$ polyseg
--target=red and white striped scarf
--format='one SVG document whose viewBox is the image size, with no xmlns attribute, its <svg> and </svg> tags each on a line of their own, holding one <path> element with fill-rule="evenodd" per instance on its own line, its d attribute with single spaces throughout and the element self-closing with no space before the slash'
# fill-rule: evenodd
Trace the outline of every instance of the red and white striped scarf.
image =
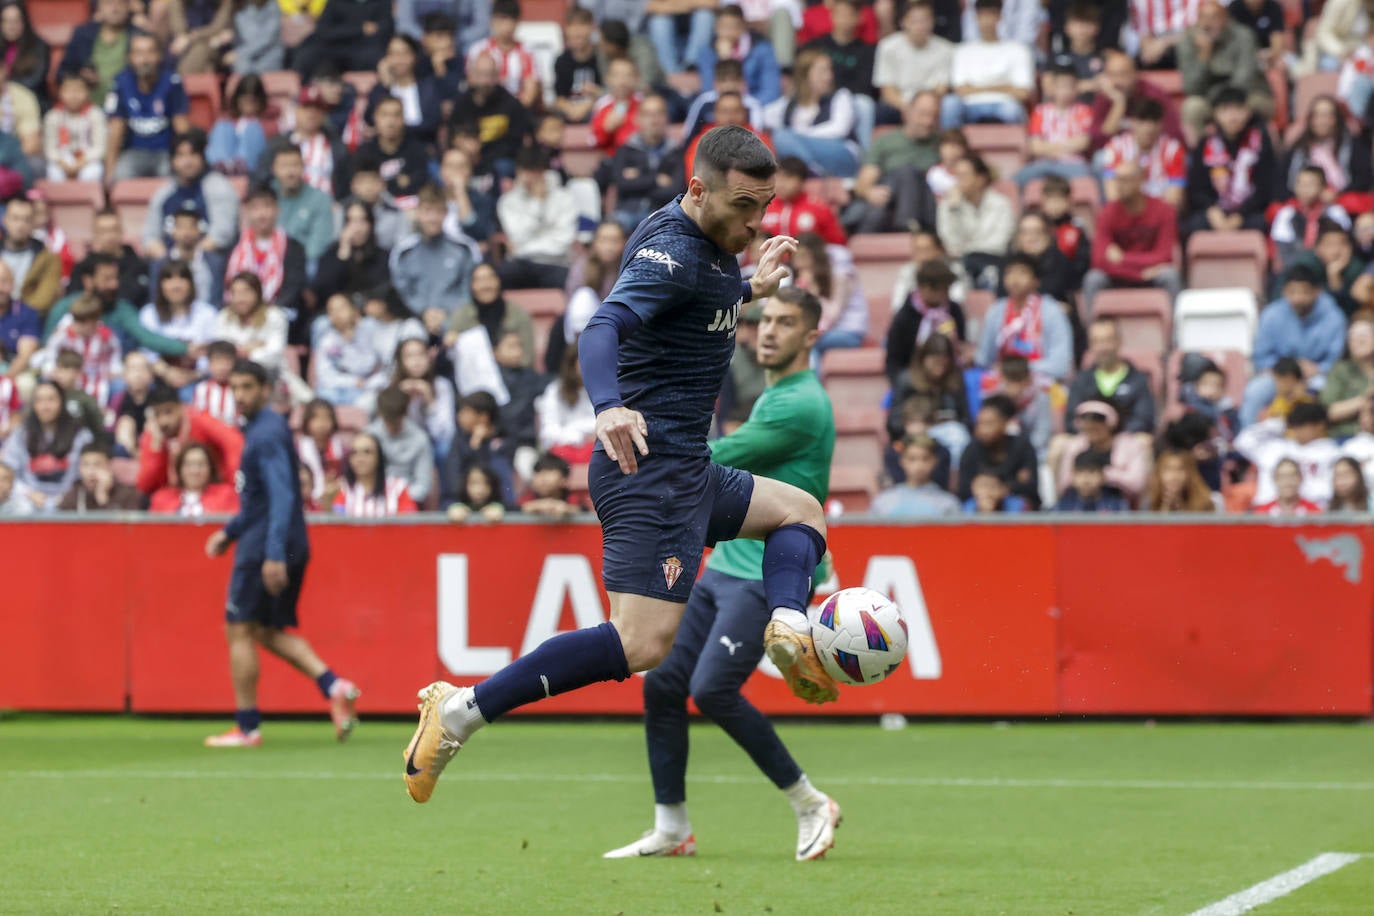
<svg viewBox="0 0 1374 916">
<path fill-rule="evenodd" d="M 1132 24 L 1139 35 L 1155 37 L 1180 32 L 1197 23 L 1200 0 L 1132 0 Z"/>
<path fill-rule="evenodd" d="M 1263 146 L 1263 136 L 1260 128 L 1253 125 L 1246 129 L 1234 155 L 1230 152 L 1226 140 L 1219 132 L 1215 131 L 1204 141 L 1203 160 L 1218 195 L 1218 204 L 1223 210 L 1230 211 L 1236 210 L 1254 193 L 1253 170 L 1259 161 Z"/>
<path fill-rule="evenodd" d="M 1003 324 L 997 334 L 997 347 L 999 355 L 1020 355 L 1032 362 L 1041 358 L 1043 350 L 1043 327 L 1042 300 L 1040 294 L 1031 294 L 1018 311 L 1013 309 L 1014 302 L 1008 297 Z"/>
<path fill-rule="evenodd" d="M 69 316 L 65 316 L 59 324 L 57 349 L 62 350 L 71 350 L 81 355 L 83 364 L 80 387 L 103 408 L 109 406 L 111 391 L 110 383 L 116 372 L 121 356 L 121 348 L 117 337 L 107 325 L 100 323 L 92 336 L 87 338 L 78 334 Z"/>
<path fill-rule="evenodd" d="M 361 483 L 343 484 L 335 501 L 335 512 L 352 518 L 377 518 L 393 516 L 399 513 L 401 498 L 407 495 L 406 481 L 398 478 L 387 478 L 383 494 L 379 496 L 365 488 Z"/>
<path fill-rule="evenodd" d="M 1091 134 L 1093 118 L 1091 108 L 1085 104 L 1077 103 L 1064 110 L 1053 104 L 1043 103 L 1036 106 L 1033 112 L 1029 129 L 1031 134 L 1051 143 L 1061 143 Z"/>
<path fill-rule="evenodd" d="M 260 247 L 251 229 L 244 229 L 239 241 L 231 253 L 226 275 L 229 279 L 244 270 L 257 276 L 262 285 L 264 301 L 274 304 L 284 280 L 284 262 L 287 244 L 287 235 L 281 227 L 276 227 L 265 249 Z"/>
<path fill-rule="evenodd" d="M 304 162 L 306 183 L 332 197 L 334 192 L 332 177 L 335 165 L 333 157 L 331 144 L 325 134 L 321 133 L 310 139 L 298 138 L 298 143 Z"/>
<path fill-rule="evenodd" d="M 235 400 L 228 384 L 209 379 L 205 379 L 194 386 L 192 400 L 192 407 L 209 415 L 231 426 L 236 426 L 238 418 Z"/>
<path fill-rule="evenodd" d="M 499 82 L 513 95 L 519 96 L 521 86 L 525 79 L 536 74 L 536 69 L 533 55 L 518 42 L 508 51 L 503 51 L 493 38 L 488 38 L 472 46 L 468 55 L 468 64 L 483 55 L 488 56 L 496 63 L 499 71 Z"/>
</svg>

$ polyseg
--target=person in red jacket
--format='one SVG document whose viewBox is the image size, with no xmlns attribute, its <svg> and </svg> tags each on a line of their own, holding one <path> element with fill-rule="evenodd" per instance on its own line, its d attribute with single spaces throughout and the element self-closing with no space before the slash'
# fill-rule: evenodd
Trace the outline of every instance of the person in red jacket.
<svg viewBox="0 0 1374 916">
<path fill-rule="evenodd" d="M 832 4 L 831 0 L 824 1 L 808 7 L 803 14 L 803 24 L 796 37 L 797 47 L 830 34 L 833 29 L 831 8 Z M 860 9 L 858 27 L 855 37 L 864 44 L 875 45 L 879 38 L 879 24 L 872 5 L 864 4 Z"/>
<path fill-rule="evenodd" d="M 1103 289 L 1126 286 L 1152 286 L 1165 290 L 1173 301 L 1182 287 L 1182 280 L 1174 264 L 1174 252 L 1177 245 L 1177 213 L 1166 202 L 1143 194 L 1141 168 L 1137 162 L 1120 163 L 1115 174 L 1119 199 L 1105 205 L 1098 213 L 1090 269 L 1084 279 L 1083 292 L 1085 304 L 1091 314 L 1095 297 Z"/>
<path fill-rule="evenodd" d="M 154 513 L 173 514 L 185 517 L 198 517 L 210 514 L 236 514 L 239 508 L 238 496 L 232 484 L 222 482 L 218 477 L 210 450 L 200 443 L 193 442 L 180 449 L 175 462 L 176 478 L 179 485 L 162 487 L 152 494 L 148 511 Z"/>
<path fill-rule="evenodd" d="M 784 157 L 779 160 L 775 180 L 775 197 L 766 210 L 761 226 L 763 232 L 773 236 L 781 235 L 795 237 L 808 233 L 814 233 L 822 237 L 827 244 L 846 245 L 847 237 L 832 208 L 827 204 L 808 195 L 805 190 L 805 181 L 812 176 L 805 162 L 795 157 Z"/>
<path fill-rule="evenodd" d="M 182 449 L 192 443 L 202 444 L 210 452 L 215 469 L 221 480 L 232 480 L 238 469 L 244 442 L 240 431 L 203 412 L 187 408 L 179 400 L 176 391 L 160 384 L 148 394 L 147 406 L 152 412 L 152 422 L 147 423 L 139 443 L 139 463 L 136 485 L 140 491 L 150 494 L 177 482 L 173 479 L 176 459 Z"/>
<path fill-rule="evenodd" d="M 612 156 L 638 129 L 637 117 L 641 96 L 637 89 L 639 74 L 636 65 L 628 57 L 612 60 L 608 67 L 606 77 L 607 93 L 597 100 L 593 108 L 591 124 L 596 147 L 608 157 Z"/>
</svg>

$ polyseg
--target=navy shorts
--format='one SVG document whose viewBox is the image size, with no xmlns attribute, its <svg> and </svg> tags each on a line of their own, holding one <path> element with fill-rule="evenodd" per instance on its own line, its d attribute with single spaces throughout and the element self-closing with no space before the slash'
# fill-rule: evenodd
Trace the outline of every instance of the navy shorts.
<svg viewBox="0 0 1374 916">
<path fill-rule="evenodd" d="M 262 563 L 235 564 L 231 572 L 225 617 L 227 623 L 257 623 L 270 628 L 281 629 L 297 626 L 297 608 L 307 564 L 303 561 L 287 565 L 288 586 L 275 597 L 266 591 L 262 579 Z"/>
<path fill-rule="evenodd" d="M 603 581 L 607 591 L 634 594 L 685 604 L 696 578 L 704 547 L 735 538 L 743 524 L 753 492 L 753 476 L 747 472 L 715 464 L 709 458 L 651 454 L 639 458 L 637 474 L 627 475 L 599 449 L 593 453 L 589 470 L 589 490 L 603 530 Z"/>
</svg>

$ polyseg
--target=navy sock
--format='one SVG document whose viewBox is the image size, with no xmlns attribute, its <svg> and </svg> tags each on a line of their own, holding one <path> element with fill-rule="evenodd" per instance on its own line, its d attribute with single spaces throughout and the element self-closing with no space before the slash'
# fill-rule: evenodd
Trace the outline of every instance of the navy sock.
<svg viewBox="0 0 1374 916">
<path fill-rule="evenodd" d="M 240 731 L 246 734 L 256 730 L 260 727 L 261 721 L 261 717 L 258 709 L 255 707 L 246 709 L 240 709 L 236 711 L 235 716 L 236 724 Z"/>
<path fill-rule="evenodd" d="M 561 634 L 546 641 L 532 652 L 518 659 L 474 688 L 474 696 L 483 718 L 489 722 L 520 706 L 598 682 L 610 680 L 623 681 L 631 675 L 618 632 L 609 622 L 598 626 Z"/>
<path fill-rule="evenodd" d="M 326 669 L 322 674 L 315 679 L 320 690 L 326 699 L 330 699 L 330 690 L 335 682 L 339 679 L 331 669 Z"/>
<path fill-rule="evenodd" d="M 763 578 L 766 600 L 770 611 L 779 608 L 786 608 L 805 613 L 814 573 L 827 546 L 824 537 L 812 527 L 804 524 L 791 524 L 776 529 L 766 537 L 762 565 Z"/>
</svg>

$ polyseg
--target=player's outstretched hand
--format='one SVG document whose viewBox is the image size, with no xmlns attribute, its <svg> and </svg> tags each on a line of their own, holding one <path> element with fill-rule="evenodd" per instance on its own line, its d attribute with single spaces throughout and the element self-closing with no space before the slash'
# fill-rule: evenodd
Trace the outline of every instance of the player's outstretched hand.
<svg viewBox="0 0 1374 916">
<path fill-rule="evenodd" d="M 776 292 L 780 283 L 788 274 L 788 269 L 784 261 L 798 246 L 797 240 L 789 236 L 775 236 L 762 243 L 759 262 L 754 273 L 749 282 L 752 288 L 752 298 L 756 300 L 769 296 Z"/>
<path fill-rule="evenodd" d="M 636 452 L 641 456 L 649 454 L 646 441 L 647 425 L 641 413 L 621 406 L 609 408 L 596 416 L 596 436 L 604 447 L 609 458 L 618 463 L 624 474 L 635 474 L 638 467 Z"/>
<path fill-rule="evenodd" d="M 214 558 L 223 555 L 228 547 L 229 541 L 225 532 L 221 529 L 211 534 L 206 543 L 205 550 L 207 557 Z"/>
</svg>

